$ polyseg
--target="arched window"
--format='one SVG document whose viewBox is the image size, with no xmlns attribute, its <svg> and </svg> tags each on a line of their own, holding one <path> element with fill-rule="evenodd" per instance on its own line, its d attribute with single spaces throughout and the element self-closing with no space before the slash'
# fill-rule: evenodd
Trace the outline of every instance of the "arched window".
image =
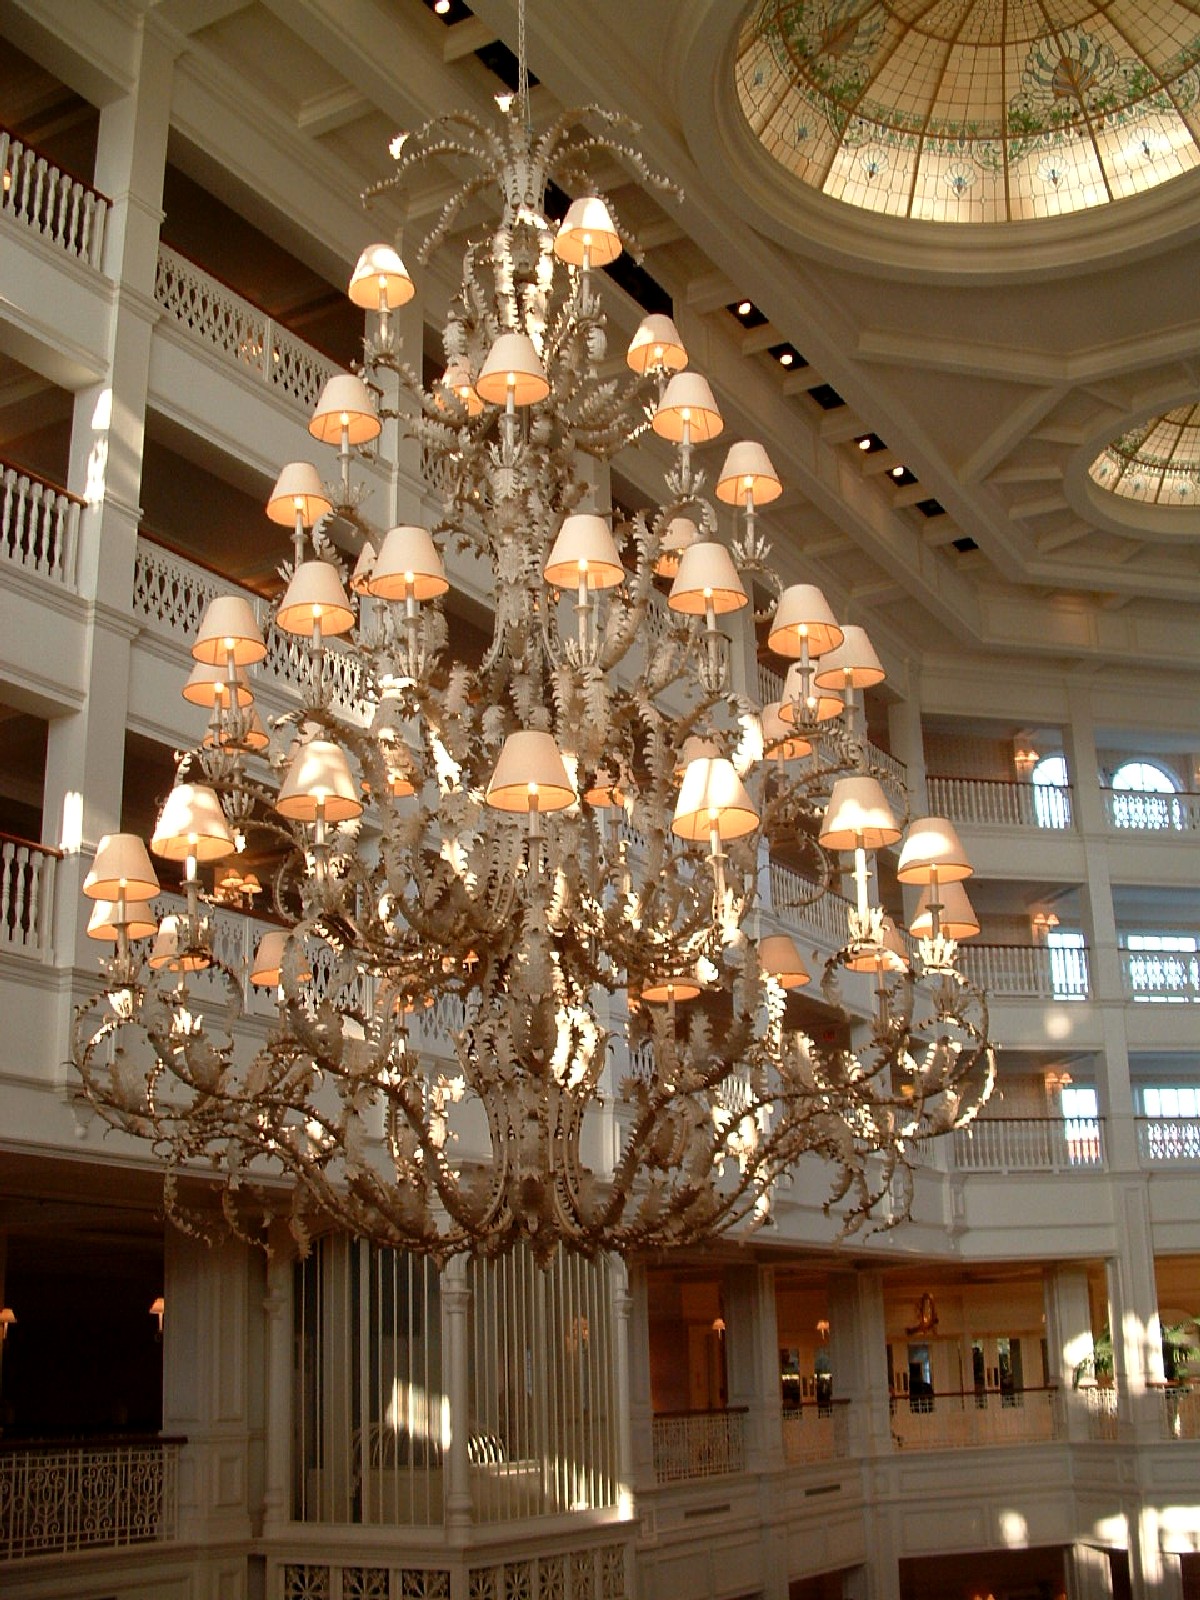
<svg viewBox="0 0 1200 1600">
<path fill-rule="evenodd" d="M 1121 828 L 1160 830 L 1178 826 L 1178 805 L 1172 798 L 1178 791 L 1179 785 L 1172 773 L 1155 763 L 1143 760 L 1131 760 L 1122 764 L 1112 776 L 1112 819 L 1115 826 Z"/>
<path fill-rule="evenodd" d="M 1062 829 L 1070 826 L 1070 813 L 1069 798 L 1066 792 L 1069 782 L 1065 757 L 1060 754 L 1046 756 L 1039 760 L 1031 773 L 1031 781 L 1034 787 L 1034 810 L 1037 823 L 1040 827 Z"/>
</svg>

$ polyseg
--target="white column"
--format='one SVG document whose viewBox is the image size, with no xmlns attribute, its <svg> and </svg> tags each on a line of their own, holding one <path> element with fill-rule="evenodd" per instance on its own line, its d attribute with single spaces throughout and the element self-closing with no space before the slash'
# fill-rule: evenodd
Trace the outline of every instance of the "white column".
<svg viewBox="0 0 1200 1600">
<path fill-rule="evenodd" d="M 300 1402 L 293 1392 L 292 1354 L 294 1330 L 294 1258 L 286 1240 L 277 1240 L 267 1270 L 265 1363 L 266 1371 L 264 1534 L 278 1532 L 292 1520 L 291 1471 L 293 1405 Z"/>
<path fill-rule="evenodd" d="M 1112 1186 L 1118 1255 L 1108 1263 L 1109 1313 L 1121 1432 L 1149 1442 L 1163 1437 L 1163 1418 L 1160 1388 L 1164 1381 L 1160 1322 L 1158 1312 L 1148 1185 L 1146 1178 L 1115 1180 Z"/>
<path fill-rule="evenodd" d="M 882 1280 L 877 1272 L 834 1273 L 829 1282 L 830 1353 L 834 1400 L 849 1400 L 847 1427 L 850 1454 L 866 1456 L 891 1455 L 892 1439 L 886 1353 L 887 1342 Z"/>
<path fill-rule="evenodd" d="M 468 1358 L 468 1317 L 471 1300 L 466 1256 L 453 1257 L 442 1272 L 440 1286 L 445 1381 L 450 1415 L 450 1431 L 446 1454 L 445 1526 L 459 1534 L 471 1524 L 472 1514 L 468 1445 L 470 1422 Z"/>
<path fill-rule="evenodd" d="M 1076 1382 L 1076 1372 L 1093 1356 L 1093 1339 L 1087 1271 L 1080 1267 L 1064 1265 L 1047 1269 L 1044 1280 L 1048 1364 L 1047 1385 L 1057 1385 L 1064 1413 L 1068 1439 L 1085 1439 L 1088 1435 L 1088 1418 L 1083 1392 Z"/>
<path fill-rule="evenodd" d="M 725 1275 L 724 1304 L 726 1323 L 726 1354 L 730 1407 L 746 1407 L 746 1469 L 752 1471 L 767 1471 L 783 1467 L 782 1426 L 774 1268 L 754 1266 L 729 1270 Z"/>
<path fill-rule="evenodd" d="M 612 1256 L 608 1260 L 612 1283 L 613 1331 L 615 1371 L 614 1394 L 616 1410 L 617 1500 L 619 1516 L 629 1519 L 633 1514 L 634 1453 L 631 1408 L 632 1403 L 630 1342 L 633 1299 L 630 1288 L 628 1265 L 623 1258 Z"/>
<path fill-rule="evenodd" d="M 653 1449 L 653 1410 L 650 1371 L 649 1325 L 646 1268 L 635 1264 L 629 1270 L 628 1284 L 630 1301 L 628 1327 L 629 1373 L 630 1400 L 629 1417 L 631 1461 L 631 1481 L 635 1491 L 652 1487 L 655 1483 Z"/>
<path fill-rule="evenodd" d="M 1066 1567 L 1068 1600 L 1111 1600 L 1113 1592 L 1111 1566 L 1107 1550 L 1088 1545 L 1076 1545 L 1067 1552 Z"/>
</svg>

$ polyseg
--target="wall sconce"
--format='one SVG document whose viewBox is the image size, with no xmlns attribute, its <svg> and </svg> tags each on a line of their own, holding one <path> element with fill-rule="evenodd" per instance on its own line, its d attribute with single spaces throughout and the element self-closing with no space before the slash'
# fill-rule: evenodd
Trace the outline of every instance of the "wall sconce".
<svg viewBox="0 0 1200 1600">
<path fill-rule="evenodd" d="M 827 1319 L 821 1318 L 816 1325 L 816 1331 L 823 1342 L 828 1338 L 830 1331 L 830 1323 Z"/>
<path fill-rule="evenodd" d="M 165 1298 L 159 1294 L 152 1302 L 149 1308 L 149 1314 L 157 1318 L 157 1328 L 156 1337 L 162 1339 L 165 1310 Z"/>
<path fill-rule="evenodd" d="M 1059 926 L 1059 917 L 1053 912 L 1038 911 L 1031 916 L 1031 924 L 1035 940 L 1043 943 L 1051 930 Z"/>
<path fill-rule="evenodd" d="M 1039 759 L 1039 754 L 1027 733 L 1017 733 L 1014 742 L 1014 766 L 1019 778 L 1028 781 Z"/>
<path fill-rule="evenodd" d="M 1061 1093 L 1062 1089 L 1070 1085 L 1073 1081 L 1071 1074 L 1064 1069 L 1060 1070 L 1053 1069 L 1046 1072 L 1044 1076 L 1044 1083 L 1046 1091 L 1051 1096 Z"/>
<path fill-rule="evenodd" d="M 713 1332 L 717 1335 L 718 1339 L 723 1339 L 726 1332 L 726 1324 L 724 1318 L 719 1315 L 714 1318 L 711 1326 Z"/>
<path fill-rule="evenodd" d="M 9 1327 L 16 1324 L 18 1319 L 11 1307 L 5 1306 L 0 1311 L 0 1344 L 6 1339 Z"/>
</svg>

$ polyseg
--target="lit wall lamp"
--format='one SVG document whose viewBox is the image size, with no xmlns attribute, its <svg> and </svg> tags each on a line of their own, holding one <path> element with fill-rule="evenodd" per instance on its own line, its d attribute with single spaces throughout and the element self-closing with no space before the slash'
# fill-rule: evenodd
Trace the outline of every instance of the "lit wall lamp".
<svg viewBox="0 0 1200 1600">
<path fill-rule="evenodd" d="M 711 1324 L 712 1330 L 717 1336 L 720 1341 L 724 1338 L 726 1331 L 726 1324 L 724 1318 L 718 1314 Z"/>
<path fill-rule="evenodd" d="M 816 1331 L 823 1342 L 828 1339 L 831 1325 L 827 1319 L 821 1318 L 816 1325 Z"/>
<path fill-rule="evenodd" d="M 1052 1069 L 1045 1072 L 1044 1083 L 1047 1094 L 1053 1096 L 1061 1093 L 1064 1088 L 1070 1086 L 1073 1081 L 1071 1074 L 1064 1069 L 1060 1070 Z"/>
<path fill-rule="evenodd" d="M 17 1323 L 17 1317 L 11 1307 L 5 1306 L 0 1311 L 0 1344 L 6 1339 L 9 1328 Z"/>
<path fill-rule="evenodd" d="M 1031 916 L 1031 926 L 1035 940 L 1039 942 L 1045 942 L 1051 930 L 1059 926 L 1059 917 L 1053 912 L 1038 911 Z"/>
<path fill-rule="evenodd" d="M 165 1298 L 160 1294 L 152 1302 L 149 1308 L 149 1314 L 157 1318 L 157 1338 L 162 1339 L 165 1310 Z"/>
<path fill-rule="evenodd" d="M 1016 736 L 1014 743 L 1014 766 L 1019 778 L 1024 781 L 1028 781 L 1039 760 L 1039 755 L 1028 734 L 1021 733 Z"/>
</svg>

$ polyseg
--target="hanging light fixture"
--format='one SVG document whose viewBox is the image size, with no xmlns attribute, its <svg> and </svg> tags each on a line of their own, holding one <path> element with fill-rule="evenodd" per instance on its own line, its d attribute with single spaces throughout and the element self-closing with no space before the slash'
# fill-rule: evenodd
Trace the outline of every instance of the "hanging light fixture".
<svg viewBox="0 0 1200 1600">
<path fill-rule="evenodd" d="M 224 1177 L 227 1220 L 245 1229 L 256 1174 L 276 1173 L 294 1192 L 283 1206 L 302 1242 L 318 1214 L 375 1241 L 445 1258 L 461 1250 L 634 1250 L 692 1242 L 765 1220 L 803 1155 L 824 1155 L 845 1227 L 904 1218 L 921 1144 L 972 1116 L 992 1088 L 985 1004 L 953 966 L 970 913 L 953 900 L 966 858 L 932 822 L 919 829 L 900 878 L 923 887 L 930 934 L 914 962 L 873 891 L 868 858 L 902 838 L 866 741 L 860 695 L 884 674 L 863 630 L 841 626 L 818 588 L 780 582 L 758 514 L 784 487 L 761 443 L 735 443 L 709 497 L 697 456 L 724 428 L 719 406 L 668 316 L 646 317 L 613 380 L 599 274 L 627 237 L 605 201 L 587 192 L 556 231 L 544 215 L 545 188 L 610 152 L 660 187 L 615 118 L 592 107 L 589 137 L 576 141 L 570 116 L 535 136 L 523 89 L 491 129 L 471 116 L 437 121 L 394 144 L 399 186 L 426 160 L 457 156 L 477 167 L 414 257 L 424 265 L 468 199 L 492 179 L 501 204 L 485 250 L 469 249 L 444 331 L 445 375 L 426 393 L 401 357 L 391 314 L 413 288 L 397 250 L 375 244 L 360 259 L 349 292 L 370 318 L 363 371 L 328 380 L 309 430 L 338 456 L 331 486 L 306 462 L 285 465 L 266 511 L 294 537 L 286 590 L 265 636 L 245 602 L 216 600 L 201 625 L 187 694 L 211 715 L 204 744 L 185 755 L 151 847 L 183 868 L 188 905 L 142 957 L 158 878 L 136 838 L 106 840 L 85 889 L 96 901 L 93 936 L 115 945 L 102 989 L 78 1016 L 74 1055 L 86 1094 L 110 1123 L 153 1142 L 174 1178 L 194 1163 Z M 791 997 L 811 973 L 762 886 L 773 848 L 803 836 L 820 862 L 814 897 L 852 855 L 858 895 L 818 987 L 837 1008 L 842 978 L 863 988 L 834 1045 L 805 1036 Z M 231 1032 L 245 981 L 213 952 L 197 865 L 222 862 L 250 836 L 273 858 L 261 902 L 278 924 L 263 933 L 247 978 L 278 1005 L 268 1040 L 242 1053 Z M 387 421 L 417 438 L 440 511 L 428 527 L 372 525 L 352 466 Z M 594 498 L 581 459 L 608 461 L 643 433 L 647 420 L 671 453 L 661 506 L 618 525 Z M 475 670 L 456 663 L 448 643 L 446 551 L 471 550 L 494 582 L 493 638 Z M 281 648 L 309 663 L 302 707 L 279 720 L 271 747 L 252 703 L 254 664 Z M 734 684 L 730 629 L 746 638 L 757 620 L 789 669 L 781 699 L 763 710 Z M 353 574 L 321 529 L 330 508 L 362 534 Z M 408 404 L 380 405 L 399 383 Z"/>
</svg>

